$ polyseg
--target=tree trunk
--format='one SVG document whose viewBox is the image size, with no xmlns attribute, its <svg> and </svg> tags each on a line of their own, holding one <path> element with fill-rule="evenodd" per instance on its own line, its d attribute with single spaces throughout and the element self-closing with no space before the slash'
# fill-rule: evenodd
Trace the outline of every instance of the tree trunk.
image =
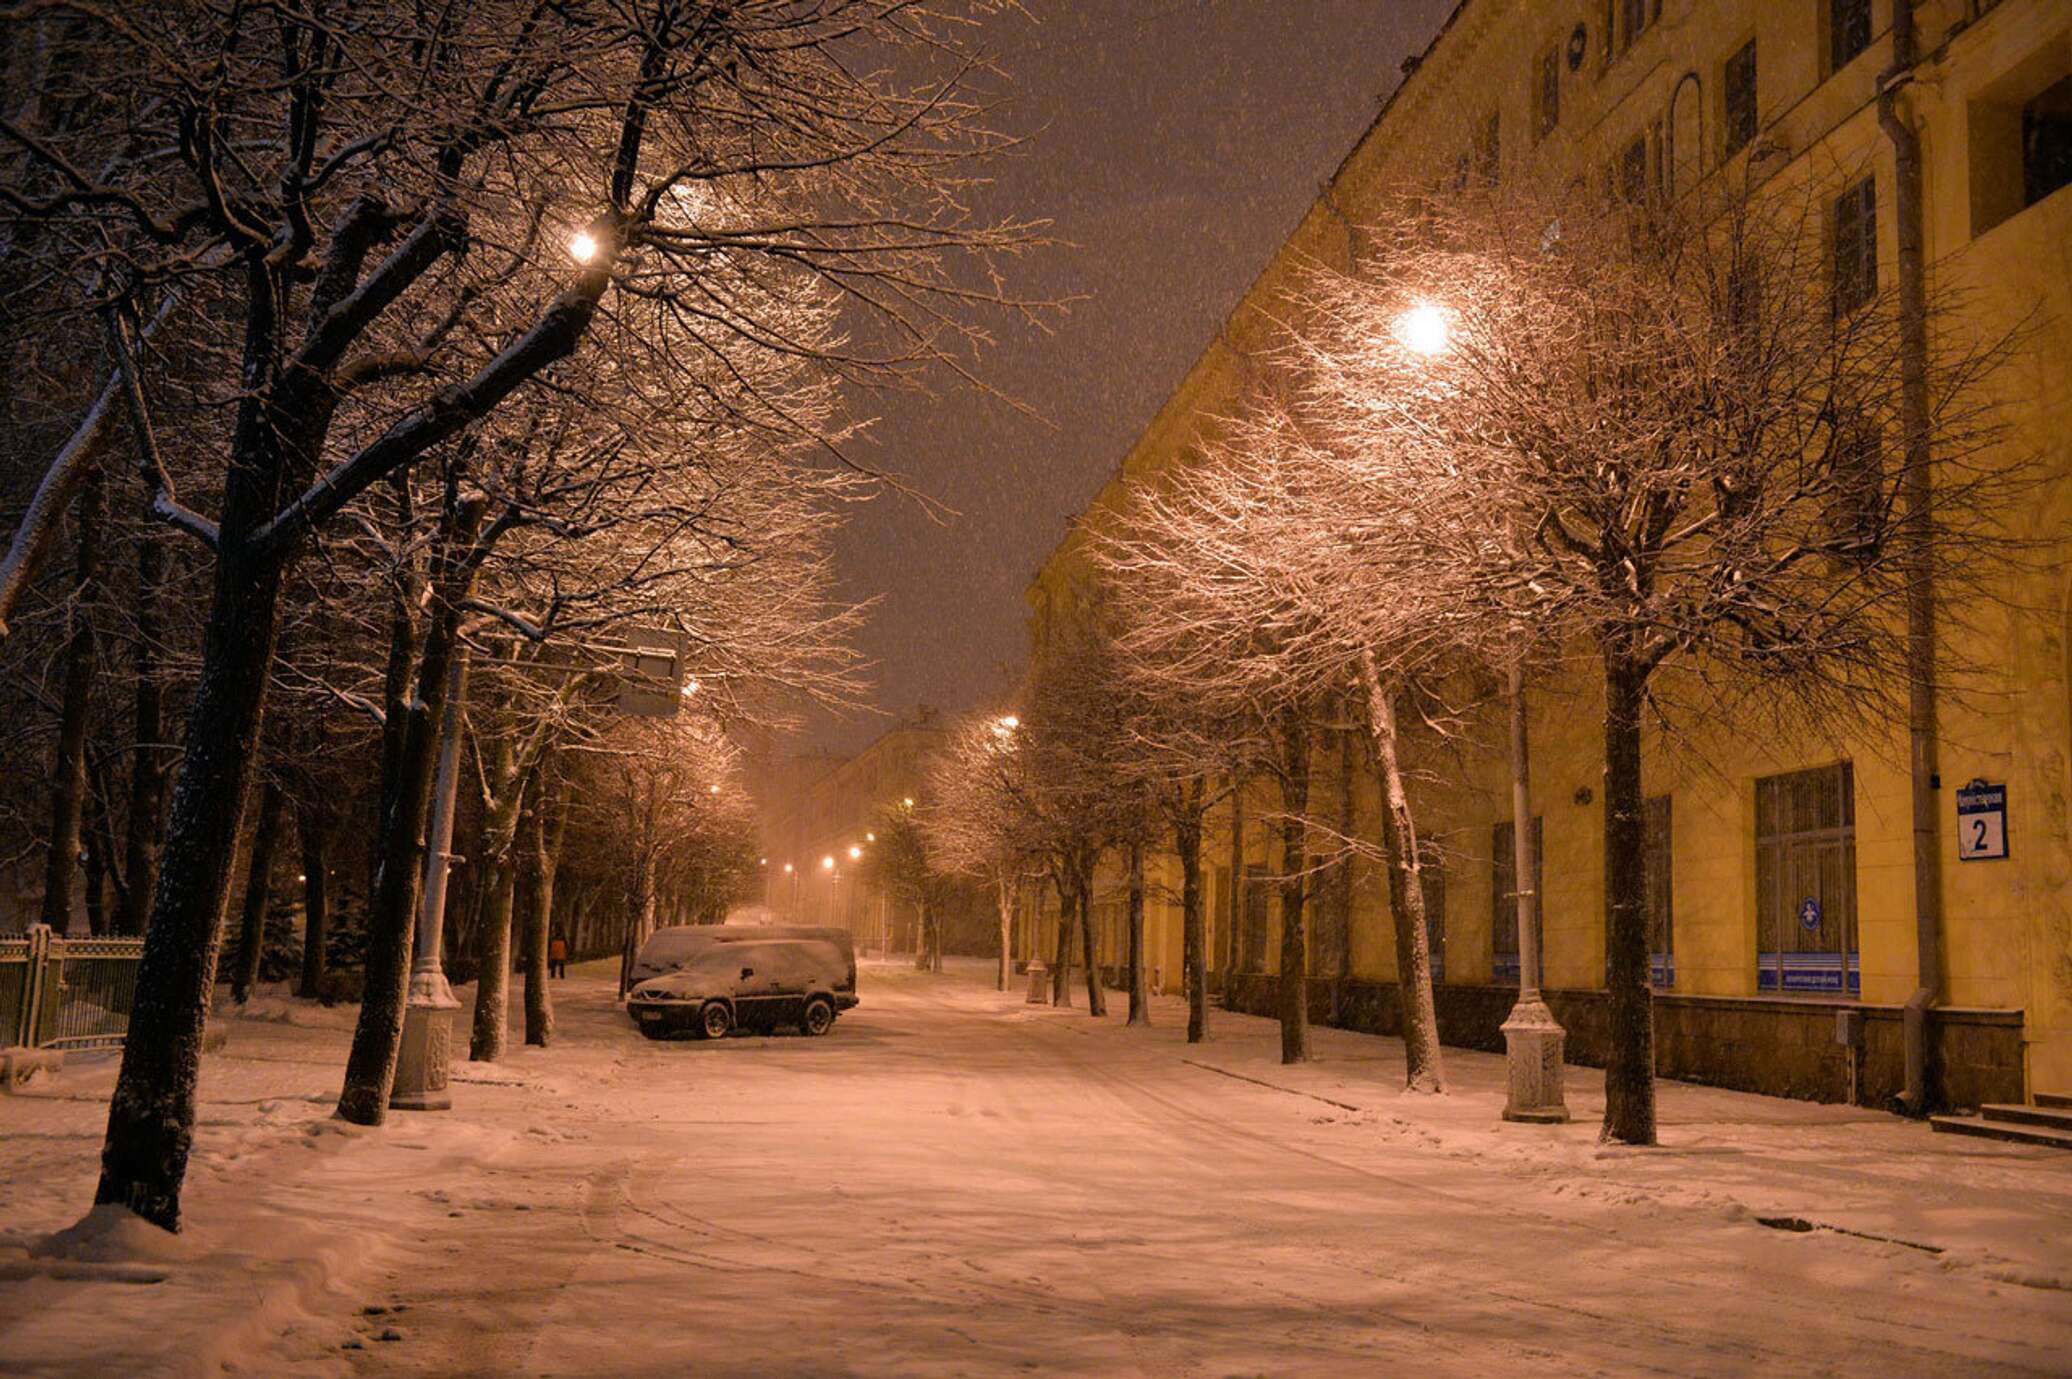
<svg viewBox="0 0 2072 1379">
<path fill-rule="evenodd" d="M 566 794 L 553 777 L 550 764 L 543 763 L 535 774 L 537 792 L 524 835 L 525 955 L 525 1044 L 545 1048 L 552 1038 L 554 1022 L 549 976 L 549 953 L 558 855 L 566 818 Z"/>
<path fill-rule="evenodd" d="M 104 510 L 104 484 L 97 468 L 83 478 L 76 505 L 76 561 L 68 619 L 70 630 L 66 650 L 57 747 L 52 776 L 52 814 L 46 841 L 42 914 L 45 922 L 61 934 L 68 930 L 73 910 L 74 882 L 79 873 L 87 792 L 86 742 L 91 689 L 94 676 L 95 639 L 90 606 L 99 581 L 100 528 Z"/>
<path fill-rule="evenodd" d="M 1145 942 L 1146 913 L 1143 846 L 1134 842 L 1128 850 L 1128 901 L 1129 997 L 1127 1025 L 1147 1025 L 1151 1024 Z"/>
<path fill-rule="evenodd" d="M 1646 1146 L 1656 1143 L 1652 1017 L 1644 861 L 1644 813 L 1641 770 L 1641 713 L 1646 673 L 1621 647 L 1625 633 L 1609 635 L 1605 659 L 1605 891 L 1607 903 L 1608 1013 L 1605 1116 L 1601 1139 Z"/>
<path fill-rule="evenodd" d="M 1060 907 L 1057 928 L 1054 962 L 1052 972 L 1052 1006 L 1057 1007 L 1070 1007 L 1072 1003 L 1069 975 L 1072 959 L 1073 928 L 1078 912 L 1077 887 L 1075 883 L 1058 887 Z"/>
<path fill-rule="evenodd" d="M 306 999 L 318 998 L 326 970 L 328 930 L 328 810 L 313 787 L 310 799 L 297 810 L 297 827 L 304 873 L 305 920 L 298 995 Z"/>
<path fill-rule="evenodd" d="M 1089 864 L 1078 888 L 1079 924 L 1085 967 L 1085 976 L 1090 1016 L 1104 1019 L 1106 1012 L 1105 994 L 1098 957 L 1098 939 L 1091 914 L 1092 880 L 1092 864 Z"/>
<path fill-rule="evenodd" d="M 124 852 L 125 884 L 115 926 L 121 934 L 142 935 L 157 875 L 166 778 L 162 686 L 158 668 L 159 606 L 164 576 L 164 545 L 158 534 L 148 531 L 140 535 L 137 548 L 136 639 L 134 656 L 133 743 Z"/>
<path fill-rule="evenodd" d="M 479 960 L 469 1057 L 473 1061 L 497 1061 L 504 1051 L 507 1025 L 509 977 L 512 965 L 511 934 L 516 876 L 515 860 L 507 847 L 501 856 L 489 858 L 485 864 L 494 870 L 484 881 L 485 903 L 478 952 Z"/>
<path fill-rule="evenodd" d="M 1339 745 L 1334 820 L 1340 852 L 1329 875 L 1327 896 L 1331 918 L 1331 947 L 1324 960 L 1331 978 L 1331 1015 L 1334 1022 L 1339 1019 L 1345 984 L 1351 973 L 1351 923 L 1354 880 L 1351 855 L 1346 849 L 1355 829 L 1354 734 L 1343 731 L 1336 733 Z"/>
<path fill-rule="evenodd" d="M 1279 1008 L 1283 1064 L 1303 1062 L 1311 1057 L 1307 1001 L 1307 940 L 1304 911 L 1307 884 L 1304 815 L 1308 807 L 1310 734 L 1307 719 L 1292 709 L 1284 714 L 1280 728 L 1282 820 L 1280 825 L 1282 922 L 1280 951 Z"/>
<path fill-rule="evenodd" d="M 426 825 L 440 740 L 440 730 L 461 604 L 467 595 L 469 579 L 458 576 L 440 579 L 418 670 L 416 693 L 402 709 L 406 722 L 398 764 L 396 793 L 381 831 L 380 878 L 369 914 L 363 998 L 338 1106 L 338 1116 L 356 1124 L 380 1125 L 385 1118 L 399 1051 L 424 854 Z M 449 547 L 471 544 L 484 510 L 480 500 L 462 504 L 453 530 L 445 535 Z"/>
<path fill-rule="evenodd" d="M 997 980 L 997 989 L 1003 992 L 1010 990 L 1012 985 L 1013 945 L 1013 926 L 1015 885 L 1010 873 L 1003 870 L 996 877 L 996 899 L 999 929 L 999 956 Z"/>
<path fill-rule="evenodd" d="M 1189 819 L 1175 825 L 1175 846 L 1182 867 L 1183 948 L 1189 1011 L 1187 1043 L 1202 1043 L 1207 1033 L 1207 986 L 1206 939 L 1201 888 L 1201 863 L 1202 829 L 1199 809 Z M 1199 800 L 1199 787 L 1195 787 L 1194 799 Z"/>
<path fill-rule="evenodd" d="M 271 878 L 285 800 L 280 787 L 270 778 L 264 782 L 250 855 L 240 928 L 239 964 L 233 979 L 233 999 L 239 1005 L 246 1003 L 259 978 L 264 946 L 265 920 L 271 897 Z"/>
<path fill-rule="evenodd" d="M 1240 963 L 1247 883 L 1245 860 L 1244 782 L 1241 773 L 1233 776 L 1231 792 L 1230 885 L 1227 900 L 1227 921 L 1223 938 L 1223 974 L 1222 987 L 1226 1008 L 1230 1007 L 1234 978 Z"/>
<path fill-rule="evenodd" d="M 1406 1091 L 1433 1092 L 1444 1091 L 1443 1058 L 1438 1038 L 1418 835 L 1400 769 L 1394 689 L 1380 683 L 1371 657 L 1365 657 L 1362 669 L 1369 706 L 1370 727 L 1383 788 L 1382 821 L 1385 847 L 1389 858 L 1389 891 L 1395 930 L 1399 994 L 1406 1062 Z"/>
<path fill-rule="evenodd" d="M 919 913 L 915 960 L 917 970 L 931 971 L 934 927 L 936 923 L 931 903 L 925 895 L 919 902 Z"/>
<path fill-rule="evenodd" d="M 119 1078 L 111 1103 L 95 1203 L 115 1203 L 168 1230 L 178 1230 L 182 1186 L 194 1130 L 196 1077 L 218 958 L 230 870 L 251 769 L 249 743 L 256 740 L 263 721 L 268 671 L 275 643 L 281 568 L 269 561 L 251 559 L 239 551 L 229 535 L 249 526 L 257 495 L 244 491 L 262 484 L 251 464 L 232 465 L 211 614 L 204 634 L 201 669 L 184 736 L 184 749 L 150 912 Z"/>
</svg>

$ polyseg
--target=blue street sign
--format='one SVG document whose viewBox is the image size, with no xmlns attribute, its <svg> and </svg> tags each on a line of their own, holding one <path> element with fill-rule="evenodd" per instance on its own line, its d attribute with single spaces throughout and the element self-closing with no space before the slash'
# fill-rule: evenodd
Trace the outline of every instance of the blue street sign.
<svg viewBox="0 0 2072 1379">
<path fill-rule="evenodd" d="M 1799 920 L 1803 929 L 1810 933 L 1817 933 L 1822 926 L 1823 912 L 1820 901 L 1814 897 L 1806 897 L 1799 910 Z"/>
</svg>

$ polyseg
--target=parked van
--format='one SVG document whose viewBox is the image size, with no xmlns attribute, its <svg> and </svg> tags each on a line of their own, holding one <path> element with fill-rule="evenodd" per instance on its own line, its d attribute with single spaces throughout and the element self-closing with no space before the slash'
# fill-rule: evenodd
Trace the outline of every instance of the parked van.
<svg viewBox="0 0 2072 1379">
<path fill-rule="evenodd" d="M 628 1012 L 644 1036 L 659 1039 L 683 1032 L 719 1039 L 736 1027 L 765 1033 L 788 1025 L 816 1038 L 830 1031 L 839 1012 L 857 1005 L 853 958 L 842 945 L 822 938 L 784 938 L 703 944 L 675 969 L 639 982 L 629 995 Z"/>
<path fill-rule="evenodd" d="M 821 940 L 837 945 L 844 964 L 844 985 L 853 993 L 857 984 L 852 934 L 848 929 L 831 927 L 732 924 L 671 926 L 658 929 L 643 944 L 629 966 L 627 981 L 629 987 L 651 978 L 681 969 L 714 946 L 782 940 Z"/>
</svg>

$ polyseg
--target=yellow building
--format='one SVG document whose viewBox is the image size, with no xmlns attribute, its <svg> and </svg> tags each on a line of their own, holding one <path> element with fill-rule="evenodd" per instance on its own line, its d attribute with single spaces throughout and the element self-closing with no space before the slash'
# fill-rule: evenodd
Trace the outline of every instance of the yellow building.
<svg viewBox="0 0 2072 1379">
<path fill-rule="evenodd" d="M 1966 328 L 1994 335 L 2026 325 L 2017 356 L 1995 383 L 2005 407 L 2007 456 L 2037 463 L 2047 480 L 2013 521 L 2046 555 L 1989 575 L 2000 596 L 1980 608 L 1940 609 L 1943 663 L 1981 668 L 1945 689 L 1939 709 L 1941 968 L 1932 1057 L 1944 1100 L 1962 1105 L 2072 1087 L 2072 589 L 2065 557 L 2072 507 L 2072 5 L 2062 0 L 1923 0 L 1915 5 L 1920 59 L 1898 100 L 1923 140 L 1924 242 L 1932 282 L 1968 289 Z M 1084 520 L 1110 521 L 1123 482 L 1180 463 L 1207 420 L 1236 408 L 1275 303 L 1308 261 L 1347 263 L 1351 230 L 1392 191 L 1474 167 L 1501 177 L 1534 173 L 1677 190 L 1754 160 L 1767 193 L 1822 199 L 1832 262 L 1847 255 L 1890 285 L 1898 261 L 1894 155 L 1877 117 L 1880 80 L 1893 63 L 1891 0 L 1465 0 L 1135 444 Z M 1903 724 L 1885 741 L 1784 743 L 1712 723 L 1677 751 L 1651 740 L 1646 756 L 1651 896 L 1657 927 L 1657 1062 L 1661 1074 L 1783 1094 L 1880 1103 L 1900 1085 L 1900 1006 L 1919 985 L 1908 743 Z M 1600 692 L 1584 677 L 1541 688 L 1532 718 L 1534 805 L 1541 831 L 1546 980 L 1576 1058 L 1595 1062 L 1602 1046 L 1603 935 Z M 1448 765 L 1417 800 L 1439 864 L 1429 884 L 1447 1042 L 1494 1048 L 1516 975 L 1516 939 L 1495 899 L 1508 887 L 1509 807 L 1503 763 Z M 1394 943 L 1381 879 L 1356 863 L 1344 939 L 1312 923 L 1315 1009 L 1356 1028 L 1394 1029 Z M 1250 887 L 1234 912 L 1227 820 L 1205 847 L 1213 967 L 1235 948 L 1230 1000 L 1264 1011 L 1277 942 L 1272 887 Z M 1070 538 L 1052 554 L 1029 593 L 1034 655 L 1077 603 L 1086 578 Z M 1181 959 L 1177 900 L 1154 893 L 1151 961 L 1177 990 Z M 1358 827 L 1375 832 L 1373 782 L 1353 781 Z M 1256 827 L 1246 843 L 1248 869 L 1280 862 Z M 1120 962 L 1119 901 L 1109 900 L 1106 955 Z M 1319 761 L 1319 788 L 1328 803 L 1336 763 Z"/>
</svg>

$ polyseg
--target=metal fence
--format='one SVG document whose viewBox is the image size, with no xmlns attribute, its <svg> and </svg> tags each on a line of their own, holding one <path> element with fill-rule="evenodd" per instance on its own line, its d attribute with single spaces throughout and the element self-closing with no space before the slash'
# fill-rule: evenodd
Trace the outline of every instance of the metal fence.
<svg viewBox="0 0 2072 1379">
<path fill-rule="evenodd" d="M 42 925 L 33 926 L 23 938 L 0 938 L 0 1047 L 78 1049 L 121 1045 L 126 1034 L 143 946 L 142 938 L 67 938 Z"/>
</svg>

